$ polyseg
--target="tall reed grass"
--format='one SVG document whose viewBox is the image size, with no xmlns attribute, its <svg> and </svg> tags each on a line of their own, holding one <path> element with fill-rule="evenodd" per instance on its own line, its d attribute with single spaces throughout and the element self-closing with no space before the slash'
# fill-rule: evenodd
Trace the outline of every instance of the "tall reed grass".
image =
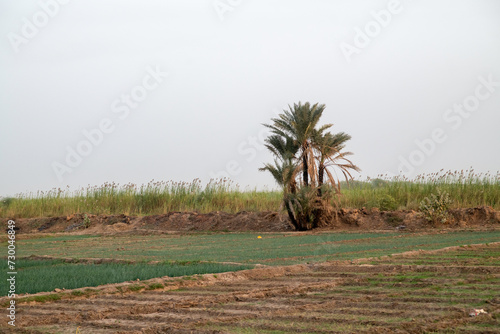
<svg viewBox="0 0 500 334">
<path fill-rule="evenodd" d="M 204 186 L 198 178 L 191 182 L 152 181 L 145 185 L 105 183 L 100 186 L 90 186 L 75 191 L 55 189 L 46 192 L 40 191 L 36 193 L 20 194 L 13 198 L 3 198 L 0 202 L 0 218 L 21 218 L 63 216 L 78 213 L 143 215 L 162 214 L 174 211 L 196 211 L 202 213 L 221 211 L 232 213 L 243 211 L 276 211 L 280 209 L 282 194 L 278 191 L 244 191 L 228 179 L 212 180 Z M 402 177 L 390 178 L 381 174 L 376 179 L 356 180 L 344 185 L 337 205 L 348 208 L 377 207 L 383 210 L 406 209 L 417 210 L 421 201 L 439 189 L 448 193 L 452 202 L 451 207 L 491 206 L 500 211 L 500 171 L 495 174 L 485 173 L 476 174 L 472 170 L 452 171 L 442 171 L 435 173 L 420 175 L 413 179 Z"/>
<path fill-rule="evenodd" d="M 390 178 L 385 175 L 380 175 L 374 179 L 369 178 L 365 181 L 352 181 L 348 187 L 344 183 L 343 194 L 340 198 L 340 207 L 360 208 L 364 207 L 368 208 L 377 207 L 383 209 L 406 209 L 417 210 L 422 200 L 436 193 L 438 189 L 449 194 L 451 201 L 450 208 L 463 208 L 481 206 L 491 206 L 496 209 L 500 209 L 500 171 L 495 174 L 487 173 L 475 173 L 473 169 L 455 171 L 441 171 L 434 173 L 417 175 L 413 180 L 403 176 Z"/>
<path fill-rule="evenodd" d="M 189 182 L 157 181 L 152 180 L 147 184 L 138 186 L 133 184 L 120 185 L 116 183 L 106 183 L 100 186 L 89 186 L 75 191 L 55 189 L 46 192 L 40 191 L 36 193 L 20 194 L 13 198 L 3 199 L 0 209 L 0 217 L 17 218 L 64 216 L 76 213 L 142 215 L 162 214 L 175 211 L 196 211 L 202 213 L 217 211 L 232 212 L 277 210 L 280 205 L 280 194 L 276 192 L 250 191 L 243 191 L 231 181 L 227 179 L 212 180 L 203 187 L 199 178 Z"/>
</svg>

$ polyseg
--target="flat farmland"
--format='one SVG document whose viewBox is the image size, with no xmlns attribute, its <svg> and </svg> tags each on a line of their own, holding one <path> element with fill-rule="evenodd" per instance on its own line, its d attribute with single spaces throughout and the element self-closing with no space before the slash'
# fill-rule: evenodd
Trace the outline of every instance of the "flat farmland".
<svg viewBox="0 0 500 334">
<path fill-rule="evenodd" d="M 377 257 L 415 250 L 431 250 L 453 246 L 490 243 L 500 240 L 500 230 L 429 233 L 265 233 L 212 233 L 145 235 L 116 234 L 103 236 L 95 235 L 68 235 L 22 236 L 18 244 L 17 263 L 20 279 L 16 288 L 17 294 L 47 292 L 57 289 L 74 289 L 135 280 L 145 280 L 166 276 L 174 277 L 248 269 L 260 267 L 318 263 L 328 261 L 351 260 L 370 257 Z M 7 294 L 7 285 L 0 285 L 0 296 Z M 0 269 L 7 273 L 7 260 L 0 263 Z"/>
<path fill-rule="evenodd" d="M 345 261 L 258 269 L 232 274 L 224 274 L 210 283 L 202 284 L 188 282 L 174 289 L 144 290 L 126 293 L 103 294 L 51 302 L 22 305 L 19 313 L 20 325 L 31 333 L 74 333 L 78 326 L 81 333 L 348 333 L 499 333 L 500 326 L 500 245 L 496 243 L 488 245 L 457 247 L 447 250 L 430 252 L 420 251 L 376 259 L 359 260 L 351 263 Z M 482 308 L 489 313 L 474 317 L 469 317 L 472 308 Z"/>
<path fill-rule="evenodd" d="M 500 329 L 500 247 L 498 231 L 408 234 L 383 233 L 307 234 L 261 234 L 211 234 L 144 236 L 58 236 L 20 240 L 20 251 L 24 257 L 33 254 L 85 259 L 113 257 L 131 261 L 190 260 L 222 262 L 229 258 L 233 264 L 262 265 L 250 270 L 133 282 L 88 289 L 67 290 L 56 294 L 41 295 L 56 297 L 18 303 L 18 332 L 33 333 L 91 333 L 426 333 L 498 333 Z M 473 308 L 483 309 L 488 313 L 475 317 L 468 316 Z M 4 327 L 0 327 L 0 331 L 15 333 Z M 213 253 L 207 251 L 208 244 Z"/>
<path fill-rule="evenodd" d="M 178 233 L 154 235 L 117 234 L 111 235 L 74 235 L 69 234 L 51 235 L 24 235 L 19 242 L 17 257 L 25 257 L 42 255 L 58 258 L 67 258 L 82 259 L 86 258 L 137 261 L 197 261 L 230 262 L 249 264 L 278 265 L 285 265 L 336 260 L 347 260 L 385 255 L 418 249 L 429 250 L 447 247 L 500 241 L 500 230 L 466 231 L 453 231 L 413 233 L 397 233 L 393 232 L 377 233 L 372 232 L 356 233 L 319 233 L 303 232 L 267 233 Z M 5 237 L 0 247 L 7 245 Z"/>
</svg>

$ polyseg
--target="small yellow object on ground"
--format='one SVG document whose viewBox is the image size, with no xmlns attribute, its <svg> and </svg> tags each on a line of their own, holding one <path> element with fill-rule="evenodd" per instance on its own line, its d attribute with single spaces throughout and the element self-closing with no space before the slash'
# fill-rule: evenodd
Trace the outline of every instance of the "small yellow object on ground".
<svg viewBox="0 0 500 334">
<path fill-rule="evenodd" d="M 263 237 L 259 236 L 256 238 L 260 239 Z"/>
</svg>

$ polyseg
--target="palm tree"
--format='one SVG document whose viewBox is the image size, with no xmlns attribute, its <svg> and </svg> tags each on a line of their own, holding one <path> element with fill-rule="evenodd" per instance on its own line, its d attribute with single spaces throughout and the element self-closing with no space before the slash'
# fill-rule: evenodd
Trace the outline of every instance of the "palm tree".
<svg viewBox="0 0 500 334">
<path fill-rule="evenodd" d="M 274 165 L 270 164 L 264 164 L 266 165 L 258 170 L 263 171 L 269 171 L 272 175 L 277 183 L 282 187 L 283 195 L 283 205 L 287 212 L 290 220 L 292 224 L 296 230 L 301 230 L 301 227 L 297 218 L 295 214 L 293 203 L 293 197 L 296 192 L 296 183 L 295 179 L 296 175 L 296 167 L 291 159 L 281 161 L 275 158 Z"/>
<path fill-rule="evenodd" d="M 295 175 L 297 167 L 294 161 L 298 148 L 293 139 L 289 137 L 284 137 L 277 135 L 271 135 L 264 141 L 266 142 L 265 147 L 275 155 L 278 160 L 275 160 L 275 166 L 267 164 L 259 170 L 267 170 L 271 172 L 274 178 L 278 177 L 282 180 L 276 182 L 280 185 L 291 191 L 291 193 L 295 193 L 296 182 L 295 179 Z"/>
<path fill-rule="evenodd" d="M 269 171 L 283 190 L 283 204 L 287 211 L 293 226 L 298 230 L 306 230 L 318 226 L 325 209 L 331 207 L 328 196 L 324 196 L 322 189 L 326 173 L 328 183 L 332 185 L 336 192 L 340 194 L 340 183 L 334 177 L 328 167 L 336 167 L 340 169 L 347 181 L 352 178 L 350 170 L 360 170 L 351 161 L 346 158 L 351 152 L 341 153 L 346 143 L 351 137 L 343 132 L 335 134 L 326 131 L 333 125 L 329 124 L 317 127 L 326 105 L 315 104 L 311 106 L 308 102 L 304 104 L 299 102 L 272 120 L 273 124 L 265 126 L 271 129 L 271 134 L 266 140 L 266 146 L 275 156 L 274 164 L 266 164 L 260 171 Z M 296 181 L 302 171 L 301 184 Z"/>
<path fill-rule="evenodd" d="M 290 137 L 284 137 L 277 135 L 271 135 L 265 140 L 266 144 L 264 145 L 276 156 L 274 164 L 267 164 L 262 168 L 258 169 L 261 171 L 268 171 L 271 173 L 278 185 L 282 187 L 283 193 L 283 204 L 286 209 L 293 226 L 297 229 L 300 229 L 297 219 L 294 213 L 293 206 L 291 202 L 291 195 L 296 194 L 296 175 L 297 167 L 294 160 L 298 150 L 298 147 Z"/>
<path fill-rule="evenodd" d="M 333 125 L 329 124 L 325 125 L 319 129 L 315 129 L 318 123 L 326 106 L 317 103 L 312 106 L 307 101 L 303 106 L 300 102 L 293 107 L 289 106 L 289 111 L 285 110 L 283 114 L 279 115 L 279 118 L 272 119 L 274 125 L 266 125 L 274 135 L 293 141 L 300 151 L 300 156 L 297 158 L 301 160 L 302 174 L 302 179 L 305 186 L 309 186 L 309 179 L 311 175 L 314 179 L 314 173 L 312 169 L 314 165 L 313 161 L 313 156 L 311 140 L 314 133 L 322 133 L 327 129 Z"/>
<path fill-rule="evenodd" d="M 315 149 L 318 153 L 316 157 L 318 164 L 318 197 L 322 197 L 322 187 L 324 183 L 324 176 L 327 175 L 328 183 L 335 188 L 337 192 L 340 193 L 340 181 L 334 177 L 328 167 L 337 167 L 343 174 L 347 182 L 353 178 L 349 170 L 360 171 L 360 169 L 345 157 L 352 155 L 352 152 L 342 152 L 345 146 L 345 143 L 351 139 L 351 136 L 343 132 L 332 134 L 329 132 L 324 134 L 316 133 L 313 136 L 313 144 Z"/>
<path fill-rule="evenodd" d="M 314 213 L 313 227 L 318 227 L 326 211 L 330 211 L 331 205 L 329 202 L 333 194 L 340 195 L 340 180 L 333 175 L 328 167 L 335 167 L 342 172 L 347 182 L 352 178 L 350 170 L 360 171 L 349 159 L 345 158 L 353 153 L 347 152 L 342 152 L 347 141 L 351 139 L 351 136 L 343 132 L 335 134 L 329 132 L 324 134 L 314 134 L 313 142 L 316 153 L 315 157 L 318 163 L 318 180 L 316 206 Z M 332 187 L 328 189 L 327 197 L 323 192 L 323 186 L 325 182 L 325 173 L 327 178 L 326 183 Z"/>
</svg>

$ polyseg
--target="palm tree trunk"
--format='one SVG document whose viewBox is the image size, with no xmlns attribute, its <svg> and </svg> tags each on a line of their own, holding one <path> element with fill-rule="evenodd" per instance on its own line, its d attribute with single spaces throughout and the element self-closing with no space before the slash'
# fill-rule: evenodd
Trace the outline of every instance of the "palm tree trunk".
<svg viewBox="0 0 500 334">
<path fill-rule="evenodd" d="M 316 208 L 314 211 L 314 215 L 313 228 L 317 228 L 320 224 L 322 219 L 323 213 L 322 192 L 321 188 L 324 182 L 324 176 L 325 168 L 324 163 L 320 162 L 319 164 L 318 171 L 318 186 L 317 191 Z"/>
<path fill-rule="evenodd" d="M 319 207 L 314 210 L 314 217 L 313 224 L 312 228 L 316 228 L 319 227 L 320 224 L 322 219 L 323 213 L 323 208 L 321 207 L 321 203 L 317 203 L 318 206 Z M 316 201 L 321 202 L 319 199 Z"/>
<path fill-rule="evenodd" d="M 321 198 L 322 196 L 322 192 L 321 188 L 324 182 L 324 173 L 325 167 L 323 163 L 320 163 L 318 170 L 318 197 Z"/>
<path fill-rule="evenodd" d="M 290 183 L 289 189 L 290 187 L 290 193 L 292 194 L 296 194 L 297 188 L 297 184 L 295 179 L 292 179 Z"/>
<path fill-rule="evenodd" d="M 303 159 L 303 181 L 305 186 L 308 186 L 309 184 L 308 166 L 308 160 L 307 153 L 304 152 Z"/>
<path fill-rule="evenodd" d="M 290 206 L 289 202 L 285 201 L 285 205 L 288 215 L 293 226 L 294 226 L 296 230 L 300 230 L 299 224 L 298 223 L 292 211 L 292 209 Z"/>
</svg>

